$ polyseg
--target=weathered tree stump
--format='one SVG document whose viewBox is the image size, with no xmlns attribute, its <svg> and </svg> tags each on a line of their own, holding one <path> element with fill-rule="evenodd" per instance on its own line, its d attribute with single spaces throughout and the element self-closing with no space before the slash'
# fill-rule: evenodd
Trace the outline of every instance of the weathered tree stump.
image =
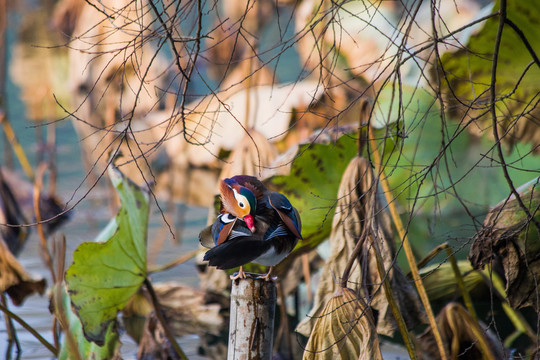
<svg viewBox="0 0 540 360">
<path fill-rule="evenodd" d="M 248 278 L 244 279 L 239 279 L 233 280 L 231 295 L 228 360 L 246 360 L 251 359 L 270 360 L 272 357 L 273 335 L 275 309 L 276 301 L 276 287 L 274 281 L 266 281 L 262 279 Z"/>
</svg>

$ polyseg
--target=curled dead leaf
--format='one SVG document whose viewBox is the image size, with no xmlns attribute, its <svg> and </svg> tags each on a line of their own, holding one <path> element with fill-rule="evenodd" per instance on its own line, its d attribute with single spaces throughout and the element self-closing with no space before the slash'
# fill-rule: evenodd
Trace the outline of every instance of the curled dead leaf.
<svg viewBox="0 0 540 360">
<path fill-rule="evenodd" d="M 152 313 L 147 317 L 142 338 L 139 345 L 139 350 L 137 355 L 137 359 L 146 360 L 156 359 L 169 360 L 180 360 L 172 345 L 165 334 L 165 331 L 160 323 L 154 313 Z"/>
<path fill-rule="evenodd" d="M 35 293 L 43 294 L 46 287 L 46 279 L 35 279 L 29 274 L 26 271 L 9 250 L 4 241 L 0 238 L 0 291 L 8 294 L 14 305 L 21 305 L 24 300 L 29 296 Z"/>
<path fill-rule="evenodd" d="M 30 228 L 19 226 L 9 226 L 6 224 L 13 225 L 18 225 L 27 223 L 26 219 L 21 209 L 20 204 L 12 189 L 18 189 L 19 186 L 11 187 L 4 176 L 5 169 L 0 169 L 0 224 L 4 224 L 0 228 L 0 237 L 12 254 L 17 255 L 21 250 L 30 232 Z"/>
<path fill-rule="evenodd" d="M 484 324 L 476 322 L 466 309 L 461 304 L 455 303 L 450 303 L 444 307 L 437 316 L 437 326 L 441 333 L 447 351 L 451 359 L 469 360 L 485 358 L 496 360 L 508 359 L 509 355 L 505 353 L 505 349 L 498 339 Z M 440 354 L 434 339 L 430 327 L 419 338 L 419 344 L 418 355 L 420 359 L 436 359 L 440 358 Z"/>
<path fill-rule="evenodd" d="M 393 239 L 390 229 L 390 222 L 380 203 L 376 202 L 374 196 L 374 185 L 373 174 L 368 160 L 360 157 L 355 157 L 350 162 L 342 178 L 338 194 L 338 203 L 334 217 L 330 239 L 330 254 L 323 268 L 323 274 L 329 274 L 321 279 L 317 289 L 314 305 L 309 315 L 297 326 L 297 331 L 307 336 L 314 325 L 314 316 L 321 312 L 330 297 L 338 289 L 339 285 L 330 274 L 336 277 L 341 276 L 344 271 L 363 230 L 365 219 L 373 218 L 372 229 L 376 236 L 368 236 L 362 245 L 363 248 L 349 274 L 350 285 L 359 293 L 370 299 L 370 306 L 378 312 L 376 320 L 378 333 L 391 336 L 397 327 L 382 286 L 376 285 L 382 283 L 377 267 L 376 257 L 374 252 L 373 241 L 377 241 L 381 253 L 384 266 L 387 270 L 392 290 L 408 327 L 412 328 L 417 324 L 426 320 L 416 293 L 394 260 L 395 254 Z M 373 213 L 371 207 L 376 204 Z M 377 214 L 372 216 L 368 214 Z"/>
<path fill-rule="evenodd" d="M 303 360 L 344 359 L 382 359 L 376 330 L 370 308 L 350 289 L 340 287 L 329 300 L 324 309 L 317 318 L 312 332 L 303 355 Z"/>
<path fill-rule="evenodd" d="M 495 269 L 500 265 L 503 269 L 506 282 L 506 291 L 511 306 L 515 308 L 533 306 L 538 310 L 538 289 L 537 279 L 540 274 L 540 253 L 539 230 L 531 220 L 513 195 L 508 201 L 504 200 L 494 207 L 487 215 L 482 229 L 476 236 L 469 254 L 469 258 L 474 268 L 481 268 L 487 264 L 493 264 Z M 540 191 L 538 187 L 540 178 L 537 178 L 517 189 L 524 204 L 533 215 L 538 223 L 540 219 L 540 214 L 537 210 L 540 204 Z"/>
</svg>

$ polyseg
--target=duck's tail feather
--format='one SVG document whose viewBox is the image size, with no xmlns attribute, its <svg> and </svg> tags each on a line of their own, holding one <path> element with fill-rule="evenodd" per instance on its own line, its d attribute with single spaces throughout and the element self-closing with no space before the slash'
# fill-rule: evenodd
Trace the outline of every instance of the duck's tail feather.
<svg viewBox="0 0 540 360">
<path fill-rule="evenodd" d="M 211 249 L 205 253 L 204 260 L 208 261 L 210 266 L 215 266 L 219 269 L 231 269 L 248 263 L 260 256 L 269 249 L 270 245 L 264 241 L 258 241 L 251 238 L 238 238 L 233 241 L 227 241 Z"/>
</svg>

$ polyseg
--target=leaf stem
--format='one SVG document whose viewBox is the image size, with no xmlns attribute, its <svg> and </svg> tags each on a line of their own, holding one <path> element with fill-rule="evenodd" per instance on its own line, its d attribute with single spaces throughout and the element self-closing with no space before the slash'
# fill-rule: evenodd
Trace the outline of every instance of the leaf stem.
<svg viewBox="0 0 540 360">
<path fill-rule="evenodd" d="M 27 323 L 25 321 L 2 304 L 0 304 L 0 310 L 6 314 L 10 318 L 17 322 L 28 331 L 41 343 L 49 350 L 50 350 L 56 358 L 58 355 L 58 350 L 38 333 L 34 328 Z"/>
<path fill-rule="evenodd" d="M 407 328 L 405 321 L 394 296 L 389 279 L 388 274 L 391 269 L 385 270 L 380 248 L 377 243 L 377 239 L 372 236 L 372 241 L 374 248 L 374 252 L 376 256 L 377 269 L 380 277 L 382 279 L 386 297 L 397 324 L 408 352 L 411 360 L 416 360 L 417 356 L 415 351 L 414 342 Z"/>
<path fill-rule="evenodd" d="M 25 153 L 23 148 L 20 144 L 12 127 L 7 117 L 3 111 L 0 111 L 0 123 L 2 126 L 5 133 L 7 139 L 11 145 L 25 173 L 29 179 L 33 181 L 35 175 L 32 167 Z"/>
<path fill-rule="evenodd" d="M 148 270 L 148 274 L 150 274 L 164 271 L 168 270 L 185 262 L 196 256 L 200 251 L 199 249 L 196 249 L 166 264 L 158 266 L 152 267 L 152 268 Z"/>
<path fill-rule="evenodd" d="M 42 217 L 40 209 L 40 200 L 41 192 L 43 185 L 43 178 L 44 174 L 48 167 L 48 163 L 41 163 L 38 168 L 35 175 L 34 182 L 33 204 L 36 220 L 37 225 L 36 226 L 40 241 L 41 248 L 44 258 L 44 260 L 53 280 L 53 284 L 57 282 L 56 274 L 55 274 L 52 257 L 48 247 L 45 233 L 43 227 Z"/>
<path fill-rule="evenodd" d="M 439 332 L 435 317 L 419 272 L 412 249 L 395 205 L 395 201 L 389 187 L 388 181 L 381 166 L 381 160 L 376 143 L 374 139 L 373 130 L 371 126 L 368 127 L 370 146 L 371 144 L 373 158 L 384 194 L 387 201 L 391 216 L 400 238 L 402 239 L 402 244 L 413 278 L 416 287 L 425 310 L 437 344 L 442 360 L 447 360 L 448 358 L 440 332 Z"/>
<path fill-rule="evenodd" d="M 161 305 L 160 307 L 159 301 L 151 283 L 148 278 L 144 278 L 144 283 L 150 295 L 152 303 L 154 307 L 156 315 L 158 319 L 164 330 L 167 337 L 179 358 L 185 360 L 189 360 L 185 354 L 181 348 L 176 341 L 163 315 Z"/>
</svg>

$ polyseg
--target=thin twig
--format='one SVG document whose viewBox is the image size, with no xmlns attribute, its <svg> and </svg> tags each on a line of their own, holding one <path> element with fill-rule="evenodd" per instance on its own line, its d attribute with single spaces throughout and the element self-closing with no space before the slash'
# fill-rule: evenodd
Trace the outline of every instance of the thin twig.
<svg viewBox="0 0 540 360">
<path fill-rule="evenodd" d="M 527 39 L 521 28 L 518 27 L 514 22 L 507 18 L 506 19 L 505 17 L 504 22 L 512 28 L 520 38 L 523 43 L 529 52 L 534 61 L 537 65 L 539 68 L 540 66 L 540 60 L 538 56 Z"/>
<path fill-rule="evenodd" d="M 174 53 L 177 67 L 185 79 L 189 82 L 190 78 L 185 72 L 181 65 L 180 61 L 181 57 L 177 50 L 175 45 L 175 41 L 170 30 L 162 18 L 156 6 L 152 0 L 150 0 L 149 3 L 153 10 L 157 18 L 164 30 L 171 44 L 171 48 Z"/>
</svg>

